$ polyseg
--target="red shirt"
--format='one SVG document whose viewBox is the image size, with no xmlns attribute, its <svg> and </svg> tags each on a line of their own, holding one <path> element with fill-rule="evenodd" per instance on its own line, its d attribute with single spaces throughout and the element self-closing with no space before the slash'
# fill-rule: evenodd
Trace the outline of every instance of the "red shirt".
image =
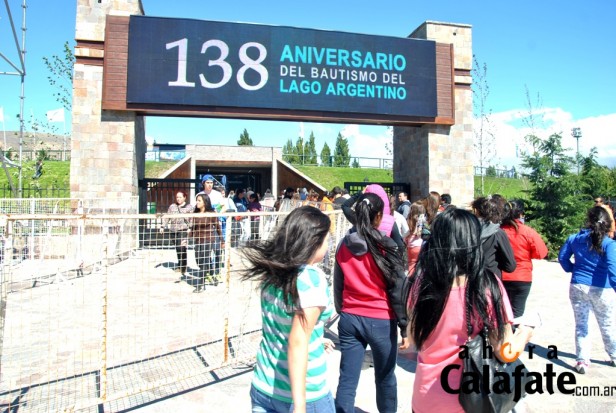
<svg viewBox="0 0 616 413">
<path fill-rule="evenodd" d="M 532 270 L 533 268 L 532 259 L 542 259 L 547 256 L 548 250 L 540 235 L 535 230 L 530 227 L 525 225 L 520 221 L 516 220 L 518 227 L 517 232 L 515 227 L 511 225 L 506 225 L 501 227 L 508 237 L 513 250 L 515 259 L 517 264 L 516 270 L 512 273 L 502 272 L 502 281 L 513 281 L 532 282 Z"/>
<path fill-rule="evenodd" d="M 371 254 L 367 253 L 359 256 L 353 255 L 344 243 L 340 247 L 336 256 L 336 260 L 344 275 L 344 284 L 342 294 L 342 311 L 346 313 L 367 317 L 381 319 L 395 319 L 395 314 L 387 296 L 385 281 L 381 271 L 378 267 Z"/>
</svg>

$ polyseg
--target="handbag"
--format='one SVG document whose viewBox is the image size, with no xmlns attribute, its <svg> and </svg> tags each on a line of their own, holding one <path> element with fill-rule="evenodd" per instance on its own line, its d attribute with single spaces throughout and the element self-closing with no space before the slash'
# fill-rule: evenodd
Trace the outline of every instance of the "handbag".
<svg viewBox="0 0 616 413">
<path fill-rule="evenodd" d="M 472 329 L 471 325 L 469 303 L 467 294 L 466 305 L 466 317 L 468 337 L 466 344 L 468 349 L 467 357 L 463 359 L 462 370 L 462 377 L 460 386 L 459 401 L 466 413 L 503 413 L 511 411 L 520 399 L 526 395 L 525 386 L 531 379 L 525 366 L 519 358 L 509 363 L 504 363 L 497 359 L 489 346 L 489 332 L 485 326 L 477 336 L 471 339 Z M 516 377 L 512 374 L 518 369 L 518 383 L 516 389 Z M 487 355 L 484 359 L 484 351 Z"/>
</svg>

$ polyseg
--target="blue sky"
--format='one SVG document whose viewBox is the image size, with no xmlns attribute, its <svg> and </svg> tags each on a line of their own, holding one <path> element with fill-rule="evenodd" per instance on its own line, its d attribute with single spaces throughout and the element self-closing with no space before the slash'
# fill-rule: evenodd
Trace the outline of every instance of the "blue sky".
<svg viewBox="0 0 616 413">
<path fill-rule="evenodd" d="M 616 38 L 616 3 L 610 0 L 582 2 L 566 1 L 520 1 L 513 3 L 478 0 L 473 2 L 395 0 L 369 1 L 329 1 L 315 0 L 308 2 L 271 1 L 265 2 L 244 1 L 220 2 L 185 0 L 142 0 L 146 15 L 269 24 L 391 36 L 405 37 L 426 20 L 471 24 L 473 28 L 473 49 L 479 61 L 487 63 L 490 92 L 487 104 L 494 114 L 492 120 L 499 150 L 492 162 L 504 167 L 520 161 L 515 158 L 515 147 L 523 148 L 523 137 L 527 132 L 520 121 L 520 115 L 526 112 L 526 86 L 534 104 L 540 95 L 543 120 L 539 133 L 563 132 L 565 146 L 575 148 L 575 141 L 570 135 L 571 126 L 582 127 L 580 151 L 585 154 L 593 146 L 598 148 L 601 162 L 612 166 L 616 165 L 616 49 L 613 43 Z M 245 127 L 257 146 L 282 146 L 290 138 L 295 141 L 303 128 L 306 138 L 313 131 L 317 139 L 317 151 L 326 142 L 332 147 L 339 131 L 348 139 L 354 156 L 388 156 L 384 146 L 390 140 L 386 127 L 236 120 L 151 118 L 146 123 L 148 137 L 162 143 L 234 144 Z M 42 57 L 61 53 L 64 41 L 74 42 L 76 2 L 67 0 L 48 2 L 30 0 L 27 11 L 26 65 L 27 69 L 25 110 L 26 118 L 32 113 L 37 118 L 44 118 L 47 111 L 61 107 L 52 95 Z M 20 78 L 13 76 L 0 76 L 0 100 L 7 130 L 19 129 L 15 116 L 19 111 Z M 17 57 L 4 5 L 0 5 L 0 52 L 16 63 Z M 21 22 L 21 0 L 8 0 L 19 33 Z M 13 71 L 4 61 L 0 61 L 0 71 Z"/>
</svg>

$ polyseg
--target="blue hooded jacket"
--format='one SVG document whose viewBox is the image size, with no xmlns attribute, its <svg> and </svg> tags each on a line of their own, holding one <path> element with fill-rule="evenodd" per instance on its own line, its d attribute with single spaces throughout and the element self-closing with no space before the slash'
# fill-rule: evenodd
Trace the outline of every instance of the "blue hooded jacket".
<svg viewBox="0 0 616 413">
<path fill-rule="evenodd" d="M 571 284 L 580 284 L 603 288 L 613 288 L 616 292 L 616 242 L 608 237 L 604 237 L 602 244 L 603 254 L 599 254 L 596 250 L 592 249 L 592 244 L 590 236 L 590 230 L 584 229 L 578 233 L 570 236 L 560 250 L 558 258 L 563 269 L 567 272 L 572 272 Z M 570 262 L 573 254 L 575 262 Z"/>
</svg>

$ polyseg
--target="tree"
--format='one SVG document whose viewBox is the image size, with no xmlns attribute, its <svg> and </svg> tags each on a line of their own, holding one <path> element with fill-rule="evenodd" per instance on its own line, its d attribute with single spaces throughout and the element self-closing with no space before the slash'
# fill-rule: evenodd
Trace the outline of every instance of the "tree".
<svg viewBox="0 0 616 413">
<path fill-rule="evenodd" d="M 358 161 L 358 158 L 354 158 L 352 165 L 353 168 L 360 168 L 360 165 Z"/>
<path fill-rule="evenodd" d="M 244 129 L 242 134 L 240 136 L 239 140 L 237 141 L 237 145 L 242 146 L 254 146 L 253 143 L 252 139 L 250 138 L 248 133 L 246 129 Z"/>
<path fill-rule="evenodd" d="M 473 80 L 472 90 L 473 94 L 473 102 L 474 116 L 475 120 L 473 129 L 474 137 L 474 146 L 481 173 L 481 194 L 484 194 L 484 166 L 490 164 L 495 155 L 495 147 L 494 143 L 495 139 L 493 128 L 490 117 L 492 110 L 487 108 L 487 100 L 490 92 L 487 80 L 487 64 L 480 65 L 475 55 L 473 56 L 473 68 L 472 72 Z"/>
<path fill-rule="evenodd" d="M 579 177 L 571 172 L 573 165 L 573 158 L 566 155 L 566 151 L 562 146 L 562 138 L 560 134 L 552 134 L 545 141 L 534 137 L 529 138 L 535 150 L 533 154 L 523 156 L 522 166 L 530 171 L 528 176 L 532 186 L 529 192 L 530 198 L 526 212 L 526 217 L 529 223 L 533 227 L 545 238 L 551 257 L 555 257 L 563 242 L 569 234 L 576 232 L 582 224 L 587 206 L 579 191 Z"/>
<path fill-rule="evenodd" d="M 349 146 L 347 140 L 339 133 L 337 137 L 334 152 L 334 166 L 339 167 L 348 167 L 350 162 Z"/>
<path fill-rule="evenodd" d="M 320 154 L 321 165 L 324 166 L 332 166 L 331 157 L 331 151 L 327 143 L 325 142 Z"/>
<path fill-rule="evenodd" d="M 297 154 L 298 162 L 299 164 L 303 165 L 305 162 L 305 150 L 302 137 L 298 137 L 298 138 L 295 145 L 295 153 Z"/>
<path fill-rule="evenodd" d="M 296 152 L 296 148 L 293 144 L 292 139 L 289 138 L 287 142 L 283 147 L 283 160 L 290 163 L 297 163 L 298 160 Z"/>
<path fill-rule="evenodd" d="M 580 185 L 580 189 L 586 198 L 594 198 L 600 196 L 604 197 L 616 193 L 615 183 L 612 178 L 612 171 L 607 167 L 598 163 L 597 158 L 597 148 L 593 147 L 587 157 L 581 157 Z"/>
<path fill-rule="evenodd" d="M 43 57 L 43 61 L 49 72 L 47 79 L 50 85 L 57 90 L 53 95 L 58 102 L 70 113 L 72 109 L 73 70 L 75 59 L 68 41 L 64 43 L 64 56 L 53 55 L 51 58 Z"/>
<path fill-rule="evenodd" d="M 304 148 L 305 154 L 305 163 L 309 165 L 317 165 L 317 153 L 316 148 L 315 137 L 312 131 L 311 131 L 309 139 Z"/>
<path fill-rule="evenodd" d="M 531 144 L 533 148 L 533 153 L 536 149 L 532 142 L 537 142 L 537 134 L 538 136 L 537 127 L 544 127 L 543 110 L 542 98 L 538 92 L 536 97 L 534 105 L 527 85 L 525 85 L 525 93 L 527 109 L 527 113 L 522 119 L 523 124 L 530 129 L 530 133 L 525 138 L 526 142 Z"/>
</svg>

